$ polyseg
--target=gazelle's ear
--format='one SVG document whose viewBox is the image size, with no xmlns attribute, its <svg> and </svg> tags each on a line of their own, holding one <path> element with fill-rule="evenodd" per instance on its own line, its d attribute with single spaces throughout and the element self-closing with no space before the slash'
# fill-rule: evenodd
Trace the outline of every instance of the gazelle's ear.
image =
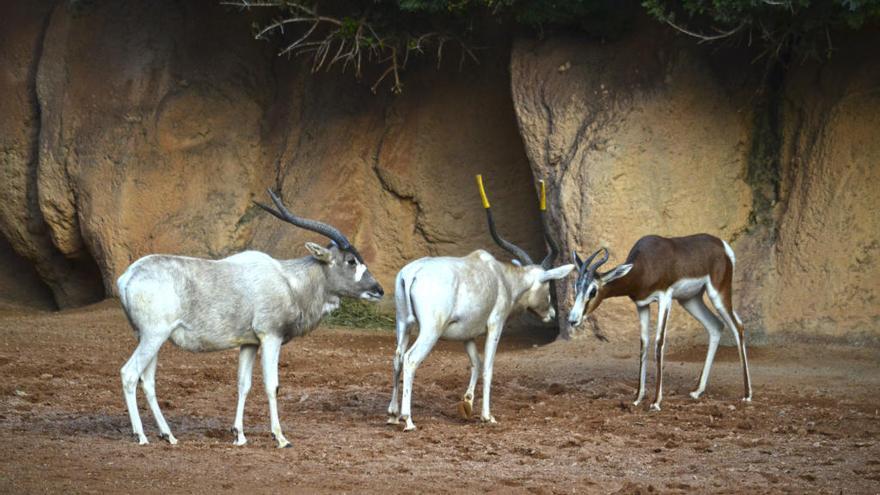
<svg viewBox="0 0 880 495">
<path fill-rule="evenodd" d="M 631 269 L 633 265 L 631 264 L 622 264 L 612 269 L 612 270 L 607 273 L 602 275 L 600 279 L 602 284 L 606 284 L 612 281 L 622 277 L 626 275 Z"/>
<path fill-rule="evenodd" d="M 305 246 L 309 251 L 311 255 L 319 261 L 323 263 L 330 263 L 332 260 L 332 255 L 331 251 L 326 248 L 312 242 L 306 242 Z"/>
<path fill-rule="evenodd" d="M 542 283 L 546 282 L 550 280 L 558 280 L 564 278 L 576 267 L 572 264 L 568 264 L 549 270 L 544 271 L 538 279 Z"/>
</svg>

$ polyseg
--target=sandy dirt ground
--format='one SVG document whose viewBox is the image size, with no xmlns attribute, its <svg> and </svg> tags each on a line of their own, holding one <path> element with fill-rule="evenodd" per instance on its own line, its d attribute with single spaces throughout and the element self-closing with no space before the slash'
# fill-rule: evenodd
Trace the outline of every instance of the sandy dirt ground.
<svg viewBox="0 0 880 495">
<path fill-rule="evenodd" d="M 457 404 L 468 380 L 468 360 L 460 343 L 441 343 L 421 367 L 416 378 L 413 415 L 419 430 L 409 433 L 385 424 L 394 338 L 391 332 L 325 328 L 283 347 L 279 404 L 284 431 L 294 448 L 276 450 L 268 430 L 268 412 L 257 365 L 245 417 L 249 445 L 234 448 L 229 430 L 235 413 L 237 352 L 192 355 L 167 345 L 160 354 L 157 387 L 160 402 L 179 444 L 174 447 L 160 440 L 140 391 L 141 414 L 152 444 L 138 447 L 132 438 L 117 373 L 136 343 L 115 301 L 83 309 L 56 313 L 3 311 L 0 324 L 0 493 L 196 493 L 242 491 L 334 492 L 651 493 L 880 493 L 880 350 L 822 346 L 753 349 L 751 353 L 755 400 L 750 404 L 740 403 L 741 379 L 735 349 L 721 348 L 706 398 L 694 402 L 687 395 L 699 374 L 705 347 L 669 346 L 663 411 L 653 412 L 630 406 L 636 387 L 638 341 L 634 324 L 632 341 L 606 343 L 590 340 L 551 343 L 521 334 L 505 336 L 496 360 L 492 407 L 499 424 L 487 425 L 458 417 Z"/>
</svg>

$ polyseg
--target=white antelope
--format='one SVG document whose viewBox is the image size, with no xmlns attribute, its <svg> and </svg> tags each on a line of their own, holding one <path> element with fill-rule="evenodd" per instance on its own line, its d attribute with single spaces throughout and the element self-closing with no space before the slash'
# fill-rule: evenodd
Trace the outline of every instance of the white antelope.
<svg viewBox="0 0 880 495">
<path fill-rule="evenodd" d="M 278 363 L 281 346 L 293 338 L 309 333 L 319 324 L 323 316 L 339 306 L 340 297 L 380 300 L 384 292 L 366 267 L 360 255 L 341 232 L 329 225 L 295 216 L 289 212 L 273 192 L 268 191 L 278 211 L 259 203 L 255 204 L 278 218 L 299 227 L 324 235 L 334 241 L 328 248 L 312 243 L 305 243 L 311 256 L 290 260 L 276 260 L 261 252 L 247 251 L 219 260 L 163 255 L 149 255 L 134 262 L 117 281 L 121 303 L 139 341 L 134 353 L 121 370 L 123 390 L 134 433 L 140 444 L 148 444 L 138 412 L 136 386 L 139 380 L 162 437 L 172 444 L 178 443 L 161 413 L 156 397 L 154 384 L 158 350 L 168 338 L 177 346 L 192 352 L 217 351 L 236 347 L 240 349 L 238 372 L 238 403 L 233 428 L 235 445 L 244 445 L 243 418 L 245 400 L 250 388 L 252 371 L 257 349 L 261 348 L 262 372 L 269 404 L 271 431 L 280 449 L 290 445 L 283 435 L 277 411 Z"/>
<path fill-rule="evenodd" d="M 516 256 L 518 262 L 502 263 L 486 251 L 478 250 L 464 257 L 430 257 L 417 260 L 405 266 L 397 275 L 395 293 L 397 347 L 393 361 L 393 390 L 388 412 L 388 424 L 398 424 L 401 418 L 405 421 L 405 432 L 416 429 L 411 417 L 411 397 L 415 371 L 439 339 L 463 341 L 471 363 L 471 377 L 459 409 L 466 418 L 471 416 L 474 392 L 479 373 L 482 367 L 483 392 L 481 421 L 496 423 L 490 412 L 490 394 L 494 357 L 504 324 L 510 314 L 517 309 L 531 310 L 546 322 L 555 317 L 549 290 L 549 281 L 563 278 L 573 270 L 574 264 L 550 269 L 558 250 L 547 235 L 550 251 L 541 264 L 535 264 L 523 250 L 498 236 L 480 176 L 476 176 L 486 212 L 491 235 L 499 245 Z M 475 338 L 487 334 L 482 366 Z M 413 346 L 407 350 L 411 329 L 418 324 L 419 334 Z M 398 402 L 401 368 L 403 372 L 402 402 Z M 541 181 L 541 206 L 544 211 L 544 187 Z"/>
<path fill-rule="evenodd" d="M 646 236 L 636 242 L 624 263 L 605 273 L 597 273 L 597 269 L 608 260 L 608 249 L 599 249 L 585 261 L 581 261 L 576 252 L 572 256 L 580 271 L 575 285 L 576 299 L 568 320 L 574 326 L 580 325 L 585 312 L 592 313 L 605 298 L 627 296 L 635 303 L 641 324 L 641 342 L 639 391 L 634 404 L 638 405 L 645 397 L 645 388 L 650 318 L 649 304 L 656 301 L 658 305 L 658 318 L 655 338 L 656 396 L 650 409 L 659 410 L 662 397 L 662 377 L 666 332 L 672 300 L 677 300 L 685 310 L 704 326 L 709 336 L 707 355 L 697 389 L 689 394 L 695 400 L 704 393 L 723 326 L 732 332 L 738 347 L 744 382 L 744 401 L 751 401 L 752 396 L 743 325 L 732 304 L 732 283 L 735 260 L 734 252 L 726 242 L 711 235 L 699 234 L 691 236 L 674 238 Z M 703 293 L 708 293 L 709 299 L 721 318 L 716 317 L 703 302 Z M 604 250 L 604 257 L 591 265 L 594 258 Z"/>
</svg>

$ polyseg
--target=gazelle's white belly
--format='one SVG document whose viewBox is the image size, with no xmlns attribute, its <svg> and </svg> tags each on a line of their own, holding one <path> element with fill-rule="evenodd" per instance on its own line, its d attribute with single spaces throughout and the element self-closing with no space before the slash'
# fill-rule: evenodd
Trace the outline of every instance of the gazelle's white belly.
<svg viewBox="0 0 880 495">
<path fill-rule="evenodd" d="M 699 295 L 704 288 L 710 283 L 709 275 L 697 278 L 684 278 L 677 281 L 666 290 L 653 292 L 649 297 L 635 302 L 639 306 L 644 306 L 657 301 L 662 297 L 668 297 L 671 299 L 686 300 Z"/>
</svg>

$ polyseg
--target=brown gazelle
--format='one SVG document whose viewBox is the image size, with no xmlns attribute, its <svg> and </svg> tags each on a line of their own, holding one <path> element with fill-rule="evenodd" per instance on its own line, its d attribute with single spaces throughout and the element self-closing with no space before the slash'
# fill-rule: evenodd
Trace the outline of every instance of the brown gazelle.
<svg viewBox="0 0 880 495">
<path fill-rule="evenodd" d="M 627 296 L 636 304 L 641 326 L 640 378 L 638 395 L 634 404 L 638 405 L 645 397 L 646 370 L 650 317 L 649 305 L 656 301 L 658 305 L 657 332 L 655 337 L 656 385 L 656 397 L 650 409 L 659 410 L 662 397 L 662 373 L 667 324 L 673 299 L 677 300 L 688 312 L 704 326 L 709 336 L 708 349 L 698 388 L 689 394 L 696 400 L 705 390 L 711 368 L 720 338 L 722 327 L 726 326 L 733 334 L 738 347 L 743 372 L 744 388 L 744 401 L 751 401 L 752 396 L 743 325 L 732 305 L 732 282 L 735 257 L 733 250 L 725 241 L 704 233 L 685 237 L 667 238 L 651 235 L 639 239 L 630 251 L 625 262 L 605 273 L 596 272 L 609 258 L 608 250 L 602 247 L 583 262 L 575 252 L 573 257 L 579 271 L 575 286 L 576 299 L 568 320 L 574 326 L 580 325 L 585 313 L 592 313 L 605 298 Z M 722 320 L 708 309 L 702 300 L 705 292 Z M 594 259 L 604 250 L 603 257 L 594 263 Z"/>
</svg>

